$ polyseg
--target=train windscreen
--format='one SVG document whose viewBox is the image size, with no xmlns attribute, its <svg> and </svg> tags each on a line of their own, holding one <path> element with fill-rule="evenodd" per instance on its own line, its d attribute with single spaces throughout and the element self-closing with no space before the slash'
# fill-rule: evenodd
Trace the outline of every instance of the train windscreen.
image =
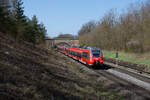
<svg viewBox="0 0 150 100">
<path fill-rule="evenodd" d="M 92 50 L 92 53 L 93 57 L 100 57 L 100 50 Z"/>
</svg>

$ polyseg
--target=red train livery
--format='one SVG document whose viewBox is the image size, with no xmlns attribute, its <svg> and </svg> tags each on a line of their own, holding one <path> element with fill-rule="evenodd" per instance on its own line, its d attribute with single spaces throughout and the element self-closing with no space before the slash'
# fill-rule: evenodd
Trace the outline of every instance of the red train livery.
<svg viewBox="0 0 150 100">
<path fill-rule="evenodd" d="M 73 46 L 59 45 L 58 44 L 57 48 L 59 51 L 67 55 L 72 57 L 77 60 L 78 60 L 83 63 L 91 66 L 94 65 L 102 65 L 103 63 L 103 55 L 101 49 L 93 47 L 85 47 Z"/>
</svg>

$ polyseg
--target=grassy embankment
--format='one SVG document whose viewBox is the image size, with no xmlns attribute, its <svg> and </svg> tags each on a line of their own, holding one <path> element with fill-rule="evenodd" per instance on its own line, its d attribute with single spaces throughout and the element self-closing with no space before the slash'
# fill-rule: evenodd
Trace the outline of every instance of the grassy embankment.
<svg viewBox="0 0 150 100">
<path fill-rule="evenodd" d="M 139 54 L 131 53 L 119 52 L 119 60 L 121 60 L 133 63 L 138 64 L 144 64 L 148 66 L 149 72 L 150 70 L 150 53 Z M 103 53 L 104 57 L 111 58 L 115 58 L 116 56 L 116 52 L 114 51 L 109 51 L 103 50 Z"/>
<path fill-rule="evenodd" d="M 116 91 L 112 91 L 116 86 L 115 84 L 113 85 L 109 83 L 102 78 L 101 78 L 90 71 L 83 70 L 82 72 L 81 65 L 76 65 L 79 63 L 69 60 L 69 58 L 59 54 L 54 51 L 41 48 L 41 47 L 33 45 L 33 44 L 22 41 L 18 43 L 13 39 L 8 36 L 1 34 L 0 35 L 0 100 L 100 100 L 98 99 L 105 100 L 123 100 L 123 96 L 126 99 L 130 98 L 128 96 L 127 98 L 128 92 L 124 92 L 124 90 L 118 90 L 121 92 Z"/>
</svg>

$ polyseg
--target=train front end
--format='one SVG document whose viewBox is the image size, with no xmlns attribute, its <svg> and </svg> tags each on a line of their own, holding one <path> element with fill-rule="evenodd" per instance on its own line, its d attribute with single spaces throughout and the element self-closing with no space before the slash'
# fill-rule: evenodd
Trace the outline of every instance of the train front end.
<svg viewBox="0 0 150 100">
<path fill-rule="evenodd" d="M 99 65 L 103 65 L 103 55 L 101 49 L 95 48 L 93 50 L 93 47 L 90 51 L 90 58 L 89 65 L 94 65 L 95 66 Z"/>
</svg>

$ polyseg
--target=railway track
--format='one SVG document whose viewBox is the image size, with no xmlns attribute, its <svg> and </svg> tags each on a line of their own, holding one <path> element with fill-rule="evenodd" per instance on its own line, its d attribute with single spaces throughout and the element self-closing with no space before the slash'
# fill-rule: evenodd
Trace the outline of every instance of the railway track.
<svg viewBox="0 0 150 100">
<path fill-rule="evenodd" d="M 118 88 L 122 90 L 124 90 L 129 91 L 132 95 L 132 96 L 136 95 L 138 97 L 136 98 L 141 98 L 141 100 L 149 100 L 150 98 L 150 91 L 146 89 L 141 86 L 138 86 L 137 84 L 130 82 L 132 81 L 127 80 L 124 78 L 119 77 L 114 74 L 115 73 L 110 73 L 109 71 L 103 70 L 98 70 L 94 71 L 96 72 L 100 75 L 114 82 L 116 84 L 114 84 L 117 90 L 118 90 Z"/>
<path fill-rule="evenodd" d="M 105 63 L 103 67 L 105 68 L 93 69 L 93 70 L 101 76 L 102 76 L 114 82 L 116 84 L 114 84 L 116 88 L 119 88 L 123 90 L 129 91 L 132 93 L 130 94 L 136 95 L 138 99 L 141 97 L 142 97 L 141 100 L 150 100 L 150 77 L 147 77 L 138 73 L 137 73 L 127 70 L 116 67 L 115 67 L 108 65 Z"/>
<path fill-rule="evenodd" d="M 119 72 L 127 74 L 138 79 L 142 81 L 144 81 L 148 83 L 150 83 L 150 76 L 148 75 L 143 74 L 145 73 L 140 73 L 139 71 L 129 68 L 124 67 L 122 66 L 118 66 L 117 64 L 117 66 L 114 64 L 106 62 L 104 62 L 104 65 L 112 68 L 113 69 L 114 69 Z M 114 67 L 111 67 L 112 66 Z"/>
<path fill-rule="evenodd" d="M 118 93 L 123 90 L 124 91 L 128 91 L 129 93 L 128 97 L 129 95 L 131 99 L 131 100 L 135 100 L 136 97 L 136 100 L 150 100 L 150 77 L 145 76 L 133 71 L 117 67 L 107 63 L 104 63 L 104 66 L 101 68 L 95 68 L 97 69 L 90 68 L 83 64 L 80 64 L 80 68 L 81 67 L 86 70 L 87 68 L 96 73 L 95 75 L 99 77 L 103 77 L 106 78 L 107 82 L 114 83 L 109 87 L 111 88 L 107 88 L 113 91 L 118 92 Z M 75 61 L 71 59 L 73 58 L 70 58 L 66 56 L 64 57 L 66 57 L 73 61 Z"/>
<path fill-rule="evenodd" d="M 133 64 L 128 62 L 120 61 L 118 61 L 118 63 L 117 67 L 120 66 L 124 67 L 126 69 L 135 70 L 133 71 L 141 74 L 149 74 L 150 76 L 150 72 L 145 69 L 144 65 Z M 107 64 L 113 66 L 111 65 L 115 66 L 116 62 L 116 59 L 109 58 L 104 58 L 104 60 L 108 62 L 106 62 Z M 109 62 L 111 63 L 108 63 Z"/>
</svg>

